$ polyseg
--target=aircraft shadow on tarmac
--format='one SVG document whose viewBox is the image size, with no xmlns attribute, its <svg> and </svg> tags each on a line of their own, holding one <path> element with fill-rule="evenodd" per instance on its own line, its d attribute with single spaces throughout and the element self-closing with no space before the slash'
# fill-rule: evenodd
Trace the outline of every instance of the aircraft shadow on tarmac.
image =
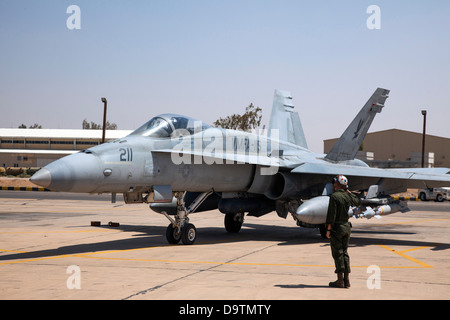
<svg viewBox="0 0 450 320">
<path fill-rule="evenodd" d="M 0 261 L 21 260 L 72 255 L 115 250 L 143 249 L 153 247 L 183 246 L 167 244 L 165 236 L 166 227 L 154 226 L 121 225 L 114 230 L 137 233 L 125 239 L 97 242 L 94 236 L 91 243 L 71 245 L 50 249 L 34 251 L 23 253 L 0 253 Z M 290 245 L 302 245 L 318 243 L 329 245 L 329 240 L 322 239 L 317 229 L 301 229 L 293 227 L 260 225 L 259 224 L 245 224 L 240 233 L 229 233 L 222 227 L 197 228 L 198 236 L 195 246 L 220 244 L 227 243 L 240 243 L 248 241 L 269 241 L 278 242 L 279 246 Z M 414 232 L 403 232 L 388 230 L 377 230 L 353 230 L 350 242 L 350 247 L 360 247 L 377 245 L 418 247 L 427 246 L 432 247 L 432 250 L 446 250 L 450 248 L 450 243 L 441 243 L 390 238 L 388 236 L 405 235 L 414 235 Z M 101 228 L 113 229 L 106 226 Z"/>
<path fill-rule="evenodd" d="M 296 284 L 298 285 L 293 284 L 291 285 L 275 285 L 275 287 L 277 287 L 287 289 L 302 289 L 319 288 L 331 288 L 327 285 L 314 285 Z"/>
</svg>

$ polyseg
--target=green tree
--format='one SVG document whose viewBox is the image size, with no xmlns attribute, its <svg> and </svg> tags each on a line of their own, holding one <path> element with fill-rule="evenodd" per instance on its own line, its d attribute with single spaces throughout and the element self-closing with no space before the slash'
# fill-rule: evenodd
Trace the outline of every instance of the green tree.
<svg viewBox="0 0 450 320">
<path fill-rule="evenodd" d="M 103 126 L 92 121 L 90 122 L 87 121 L 87 119 L 84 119 L 82 125 L 82 129 L 95 130 L 101 130 Z M 117 130 L 118 127 L 116 123 L 110 123 L 108 120 L 106 123 L 106 130 Z"/>
<path fill-rule="evenodd" d="M 262 117 L 262 109 L 258 107 L 255 107 L 252 102 L 246 109 L 244 115 L 234 114 L 225 118 L 221 118 L 217 120 L 213 124 L 214 126 L 226 129 L 232 129 L 236 130 L 249 131 L 256 128 L 260 125 Z"/>
<path fill-rule="evenodd" d="M 42 125 L 40 125 L 36 123 L 33 125 L 28 127 L 30 129 L 42 129 Z M 24 129 L 28 128 L 27 127 L 25 124 L 21 124 L 18 128 Z"/>
</svg>

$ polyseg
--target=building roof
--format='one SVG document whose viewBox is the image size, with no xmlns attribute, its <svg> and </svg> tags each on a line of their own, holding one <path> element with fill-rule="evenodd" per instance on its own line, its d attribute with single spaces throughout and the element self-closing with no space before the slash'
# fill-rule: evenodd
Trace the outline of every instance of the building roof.
<svg viewBox="0 0 450 320">
<path fill-rule="evenodd" d="M 421 138 L 422 134 L 422 133 L 410 131 L 400 129 L 392 128 L 394 129 L 389 129 L 371 132 L 367 133 L 367 136 L 380 134 L 391 133 L 402 133 L 420 136 Z M 434 138 L 445 139 L 450 140 L 450 138 L 433 135 L 426 133 L 426 137 Z M 334 141 L 332 140 L 337 140 L 340 138 L 330 138 L 332 139 L 328 139 L 322 140 L 325 142 Z"/>
<path fill-rule="evenodd" d="M 25 154 L 46 155 L 68 155 L 79 152 L 81 150 L 51 150 L 31 149 L 0 149 L 0 154 Z"/>
<path fill-rule="evenodd" d="M 95 130 L 73 129 L 22 129 L 0 128 L 0 137 L 27 138 L 45 138 L 88 139 L 102 139 L 102 130 Z M 118 139 L 128 135 L 133 131 L 131 130 L 106 130 L 105 137 L 107 139 Z"/>
<path fill-rule="evenodd" d="M 424 134 L 421 132 L 416 132 L 399 129 L 393 128 L 394 129 L 389 129 L 371 132 L 367 134 L 376 134 L 388 132 L 397 132 L 401 133 L 418 135 L 422 136 Z M 443 139 L 450 139 L 449 137 L 445 137 L 433 135 L 426 132 L 426 136 L 429 137 L 433 137 Z"/>
</svg>

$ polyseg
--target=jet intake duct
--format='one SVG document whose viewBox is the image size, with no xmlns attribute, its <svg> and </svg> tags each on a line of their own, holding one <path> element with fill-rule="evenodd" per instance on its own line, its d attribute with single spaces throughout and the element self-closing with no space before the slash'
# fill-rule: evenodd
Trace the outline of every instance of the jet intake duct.
<svg viewBox="0 0 450 320">
<path fill-rule="evenodd" d="M 298 194 L 297 185 L 295 182 L 295 178 L 291 175 L 281 172 L 279 172 L 275 175 L 274 175 L 267 190 L 264 193 L 266 197 L 272 200 L 289 199 L 295 199 Z"/>
</svg>

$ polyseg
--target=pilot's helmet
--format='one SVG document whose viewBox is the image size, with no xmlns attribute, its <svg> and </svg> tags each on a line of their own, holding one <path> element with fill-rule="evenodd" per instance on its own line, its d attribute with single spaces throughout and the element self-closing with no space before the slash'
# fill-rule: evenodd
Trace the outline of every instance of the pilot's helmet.
<svg viewBox="0 0 450 320">
<path fill-rule="evenodd" d="M 337 182 L 342 186 L 347 188 L 348 186 L 348 179 L 343 175 L 337 175 L 337 176 L 333 178 L 333 183 Z"/>
</svg>

